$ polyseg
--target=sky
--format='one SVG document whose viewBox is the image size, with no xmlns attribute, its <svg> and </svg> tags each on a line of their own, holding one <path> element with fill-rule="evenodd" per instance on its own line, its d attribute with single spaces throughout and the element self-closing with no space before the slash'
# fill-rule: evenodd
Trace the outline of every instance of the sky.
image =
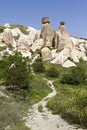
<svg viewBox="0 0 87 130">
<path fill-rule="evenodd" d="M 18 24 L 22 25 L 29 26 L 36 28 L 37 30 L 41 29 L 42 25 L 41 23 L 41 19 L 44 17 L 49 17 L 51 21 L 51 25 L 54 30 L 58 30 L 60 23 L 60 21 L 65 21 L 65 26 L 67 30 L 71 36 L 87 38 L 87 4 L 87 0 L 0 0 L 0 25 L 4 25 L 6 23 L 14 24 Z"/>
</svg>

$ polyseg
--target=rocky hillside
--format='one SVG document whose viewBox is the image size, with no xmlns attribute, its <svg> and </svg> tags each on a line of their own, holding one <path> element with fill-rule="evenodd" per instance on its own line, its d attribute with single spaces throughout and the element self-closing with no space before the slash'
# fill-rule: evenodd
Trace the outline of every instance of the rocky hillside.
<svg viewBox="0 0 87 130">
<path fill-rule="evenodd" d="M 79 62 L 79 60 L 84 59 L 82 60 L 87 60 L 87 40 L 85 39 L 73 37 L 71 37 L 65 27 L 65 23 L 64 22 L 60 22 L 60 25 L 58 30 L 57 31 L 53 30 L 50 24 L 50 19 L 47 17 L 46 17 L 42 19 L 42 25 L 41 30 L 37 30 L 31 27 L 28 27 L 20 25 L 14 25 L 6 24 L 2 26 L 0 26 L 0 59 L 2 59 L 3 55 L 12 54 L 14 54 L 15 51 L 17 51 L 21 52 L 24 57 L 28 57 L 27 56 L 31 59 L 32 63 L 33 61 L 34 63 L 38 56 L 41 56 L 43 60 L 49 60 L 50 62 L 51 63 L 56 64 L 60 64 L 64 67 L 68 67 L 75 66 L 75 62 Z"/>
</svg>

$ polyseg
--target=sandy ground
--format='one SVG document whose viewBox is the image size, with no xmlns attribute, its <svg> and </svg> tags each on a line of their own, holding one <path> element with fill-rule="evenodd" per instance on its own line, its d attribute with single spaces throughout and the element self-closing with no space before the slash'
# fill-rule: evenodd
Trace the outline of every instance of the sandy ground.
<svg viewBox="0 0 87 130">
<path fill-rule="evenodd" d="M 29 110 L 28 112 L 28 116 L 24 118 L 26 126 L 30 128 L 32 129 L 30 130 L 84 130 L 75 126 L 69 124 L 65 121 L 58 115 L 54 115 L 45 107 L 47 102 L 46 98 L 47 99 L 53 97 L 55 94 L 56 96 L 56 91 L 52 83 L 52 81 L 47 80 L 47 82 L 49 85 L 49 86 L 53 91 L 44 98 L 38 103 L 34 104 Z M 43 106 L 43 112 L 39 112 L 38 110 L 38 106 L 41 105 Z"/>
</svg>

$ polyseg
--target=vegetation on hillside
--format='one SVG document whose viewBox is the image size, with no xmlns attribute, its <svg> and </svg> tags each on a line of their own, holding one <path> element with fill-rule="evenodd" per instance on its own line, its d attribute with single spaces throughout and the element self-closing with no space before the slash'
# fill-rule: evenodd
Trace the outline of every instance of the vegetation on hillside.
<svg viewBox="0 0 87 130">
<path fill-rule="evenodd" d="M 28 29 L 27 26 L 19 25 L 20 24 L 17 25 L 13 24 L 9 25 L 12 27 L 10 27 L 11 29 L 15 28 L 19 28 L 22 33 L 26 35 L 28 35 L 30 33 L 26 30 Z"/>
<path fill-rule="evenodd" d="M 57 114 L 59 114 L 64 118 L 71 123 L 79 124 L 82 128 L 83 127 L 87 128 L 87 63 L 86 61 L 82 61 L 79 63 L 77 63 L 77 67 L 65 68 L 59 65 L 53 65 L 48 62 L 43 62 L 41 58 L 37 59 L 35 63 L 31 66 L 30 65 L 30 60 L 27 58 L 23 58 L 21 54 L 17 52 L 16 51 L 15 55 L 2 57 L 4 58 L 0 62 L 0 85 L 5 85 L 5 89 L 6 88 L 3 92 L 7 94 L 10 98 L 8 98 L 4 97 L 0 98 L 0 126 L 1 130 L 5 129 L 6 127 L 10 127 L 14 130 L 19 130 L 21 129 L 26 130 L 29 128 L 26 128 L 22 121 L 19 120 L 26 114 L 25 111 L 27 111 L 28 107 L 35 103 L 39 101 L 48 94 L 51 90 L 43 79 L 43 77 L 46 77 L 50 79 L 54 80 L 54 84 L 57 92 L 56 96 L 48 100 L 47 107 L 49 107 L 52 111 L 52 113 Z M 42 106 L 39 106 L 38 109 L 41 113 L 43 110 Z M 35 73 L 33 73 L 31 71 L 30 67 L 31 68 L 32 66 Z M 0 89 L 2 92 L 1 88 L 1 86 Z"/>
<path fill-rule="evenodd" d="M 51 90 L 48 86 L 46 82 L 47 81 L 44 81 L 43 77 L 41 77 L 38 75 L 32 75 L 32 73 L 30 71 L 30 67 L 29 62 L 30 62 L 28 58 L 23 58 L 21 54 L 17 52 L 14 55 L 8 56 L 3 57 L 3 60 L 0 61 L 0 91 L 1 91 L 7 95 L 9 96 L 9 98 L 5 97 L 4 97 L 0 95 L 0 130 L 5 130 L 3 129 L 8 128 L 14 130 L 30 130 L 24 125 L 24 121 L 21 119 L 28 113 L 26 113 L 30 106 L 34 103 L 39 101 L 48 94 Z M 4 88 L 5 86 L 5 90 Z"/>
<path fill-rule="evenodd" d="M 45 72 L 45 67 L 42 61 L 42 58 L 38 58 L 35 63 L 34 62 L 32 66 L 34 71 L 34 72 L 38 72 L 41 73 Z"/>
<path fill-rule="evenodd" d="M 28 29 L 27 26 L 20 25 L 18 24 L 19 25 L 11 24 L 9 28 L 11 29 L 18 28 L 19 28 L 22 33 L 26 35 L 27 35 L 30 33 L 26 30 Z M 0 26 L 0 33 L 4 32 L 4 28 L 5 29 L 7 28 L 4 26 Z"/>
<path fill-rule="evenodd" d="M 52 110 L 52 113 L 56 114 L 60 114 L 63 118 L 67 120 L 68 122 L 78 124 L 82 127 L 83 127 L 87 128 L 87 66 L 87 62 L 83 61 L 83 62 L 77 64 L 77 67 L 73 67 L 65 69 L 62 69 L 61 73 L 59 78 L 55 78 L 54 81 L 54 86 L 55 86 L 57 91 L 57 95 L 49 100 L 47 106 L 48 107 Z"/>
<path fill-rule="evenodd" d="M 4 26 L 0 26 L 0 33 L 2 33 L 6 27 Z"/>
</svg>

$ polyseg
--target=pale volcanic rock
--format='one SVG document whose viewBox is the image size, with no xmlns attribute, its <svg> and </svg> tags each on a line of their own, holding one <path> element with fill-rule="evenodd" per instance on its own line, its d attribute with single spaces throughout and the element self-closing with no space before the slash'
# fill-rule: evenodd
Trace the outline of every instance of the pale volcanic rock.
<svg viewBox="0 0 87 130">
<path fill-rule="evenodd" d="M 71 62 L 73 61 L 67 60 L 61 65 L 64 67 L 68 68 L 74 66 L 76 66 L 75 63 Z"/>
<path fill-rule="evenodd" d="M 50 49 L 46 47 L 44 47 L 41 51 L 43 61 L 44 60 L 49 60 L 53 57 L 52 56 Z"/>
<path fill-rule="evenodd" d="M 31 49 L 34 53 L 35 51 L 40 49 L 44 46 L 44 42 L 43 39 L 38 39 L 32 44 Z"/>
<path fill-rule="evenodd" d="M 13 42 L 13 36 L 11 30 L 12 29 L 7 28 L 5 30 L 4 28 L 3 37 L 3 41 L 7 44 L 12 44 Z"/>
</svg>

